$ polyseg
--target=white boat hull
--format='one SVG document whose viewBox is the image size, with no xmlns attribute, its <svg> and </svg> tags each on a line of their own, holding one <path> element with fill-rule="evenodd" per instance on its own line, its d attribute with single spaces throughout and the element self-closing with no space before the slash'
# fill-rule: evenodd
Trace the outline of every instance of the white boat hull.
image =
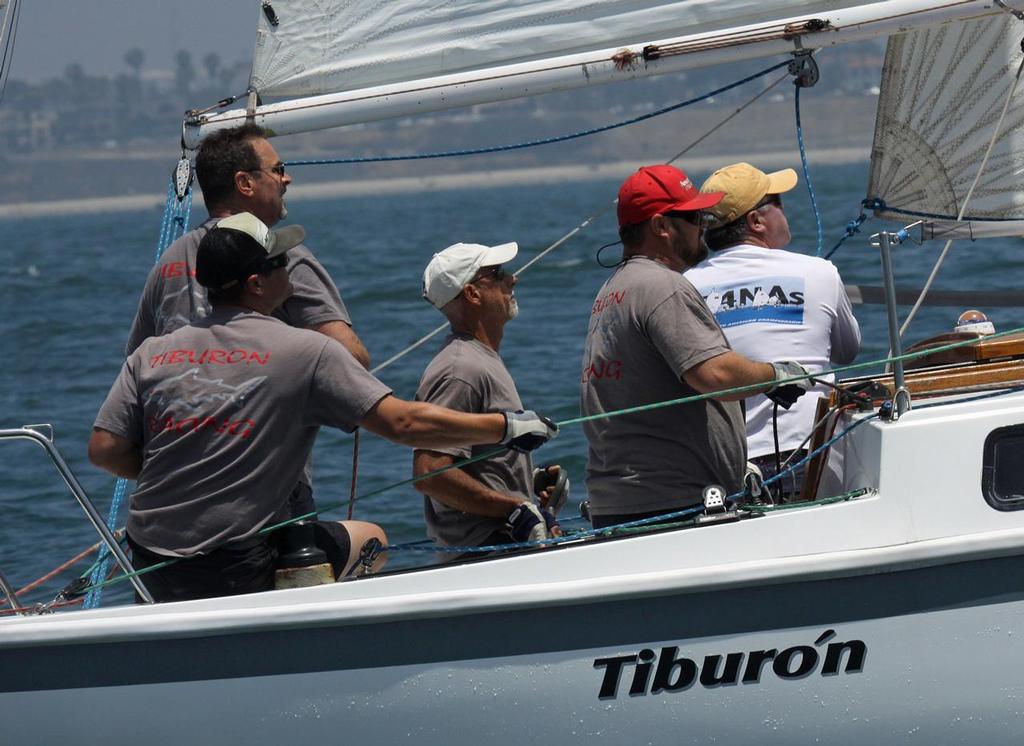
<svg viewBox="0 0 1024 746">
<path fill-rule="evenodd" d="M 516 609 L 360 625 L 333 625 L 130 642 L 116 641 L 4 650 L 0 720 L 13 733 L 32 733 L 37 743 L 75 742 L 218 743 L 224 744 L 285 743 L 301 738 L 374 738 L 377 742 L 460 743 L 483 737 L 492 744 L 603 738 L 616 743 L 780 743 L 949 742 L 1015 743 L 1024 724 L 1024 584 L 1018 555 L 888 573 L 629 599 L 614 602 Z M 645 668 L 630 660 L 652 658 Z"/>
</svg>

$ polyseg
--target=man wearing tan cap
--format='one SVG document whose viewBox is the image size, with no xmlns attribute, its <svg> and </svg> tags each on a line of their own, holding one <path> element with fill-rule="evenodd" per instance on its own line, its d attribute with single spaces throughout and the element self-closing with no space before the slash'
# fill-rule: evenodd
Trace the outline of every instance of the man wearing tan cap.
<svg viewBox="0 0 1024 746">
<path fill-rule="evenodd" d="M 700 194 L 685 173 L 669 165 L 643 167 L 624 181 L 618 199 L 619 232 L 624 246 L 623 259 L 599 292 L 592 308 L 582 367 L 581 410 L 586 417 L 736 387 L 764 384 L 761 388 L 680 405 L 591 419 L 583 425 L 588 444 L 587 485 L 592 523 L 599 528 L 679 510 L 701 504 L 704 487 L 718 483 L 731 494 L 740 491 L 746 469 L 746 444 L 740 400 L 757 391 L 767 391 L 788 403 L 804 392 L 798 384 L 776 386 L 774 381 L 804 374 L 796 363 L 757 363 L 733 351 L 703 299 L 682 273 L 707 255 L 701 243 L 702 211 L 719 204 L 722 194 Z"/>
<path fill-rule="evenodd" d="M 465 412 L 478 413 L 523 409 L 519 393 L 499 353 L 505 325 L 519 313 L 515 293 L 516 277 L 502 266 L 515 259 L 519 246 L 513 242 L 491 246 L 457 243 L 434 255 L 423 274 L 423 296 L 451 323 L 451 333 L 424 372 L 415 399 Z M 506 451 L 419 481 L 415 485 L 424 495 L 424 512 L 428 535 L 437 543 L 449 547 L 476 547 L 549 539 L 556 530 L 555 512 L 567 495 L 568 485 L 563 478 L 559 496 L 553 495 L 561 471 L 557 465 L 535 470 L 529 453 Z M 454 446 L 443 448 L 417 449 L 414 453 L 414 476 L 419 476 L 450 467 L 454 462 L 493 451 L 492 446 Z"/>
<path fill-rule="evenodd" d="M 787 357 L 813 372 L 825 369 L 831 363 L 850 363 L 859 351 L 860 331 L 838 271 L 829 261 L 784 250 L 791 238 L 781 196 L 797 185 L 797 173 L 790 168 L 767 174 L 747 163 L 737 163 L 718 170 L 702 185 L 702 193 L 723 193 L 722 200 L 707 210 L 712 222 L 704 238 L 712 254 L 685 274 L 703 296 L 734 350 L 755 359 Z M 765 396 L 756 396 L 746 402 L 747 443 L 751 461 L 768 477 L 775 474 L 787 457 L 797 461 L 803 454 L 793 454 L 812 428 L 817 396 L 803 398 L 790 409 L 779 412 Z M 781 490 L 788 494 L 799 492 L 802 468 L 782 478 Z M 778 439 L 775 443 L 773 420 L 777 414 Z"/>
</svg>

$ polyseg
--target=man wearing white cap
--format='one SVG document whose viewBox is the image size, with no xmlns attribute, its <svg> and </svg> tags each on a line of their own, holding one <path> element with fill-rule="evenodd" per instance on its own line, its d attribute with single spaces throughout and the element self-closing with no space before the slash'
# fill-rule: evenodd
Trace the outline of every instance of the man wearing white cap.
<svg viewBox="0 0 1024 746">
<path fill-rule="evenodd" d="M 208 291 L 212 314 L 167 335 L 146 339 L 128 359 L 95 420 L 88 453 L 93 463 L 117 476 L 138 480 L 130 501 L 127 533 L 137 567 L 150 567 L 176 557 L 178 561 L 145 574 L 144 583 L 157 601 L 181 600 L 270 590 L 277 557 L 276 545 L 261 530 L 289 517 L 288 498 L 322 425 L 350 431 L 359 426 L 403 445 L 440 448 L 485 443 L 530 451 L 554 435 L 556 429 L 532 412 L 469 414 L 426 404 L 399 400 L 338 342 L 312 330 L 296 329 L 269 315 L 292 293 L 287 253 L 303 239 L 304 231 L 297 225 L 275 232 L 250 213 L 228 216 L 203 237 L 198 248 L 196 278 Z M 371 523 L 316 521 L 313 534 L 338 575 L 354 566 L 367 539 L 386 540 L 380 528 Z"/>
<path fill-rule="evenodd" d="M 515 258 L 518 248 L 515 242 L 491 247 L 460 242 L 434 255 L 423 275 L 423 296 L 450 321 L 452 332 L 424 372 L 415 399 L 462 411 L 478 413 L 522 409 L 521 399 L 499 353 L 504 327 L 519 312 L 514 292 L 516 277 L 501 266 Z M 535 474 L 528 454 L 507 452 L 418 481 L 415 486 L 424 494 L 424 509 L 428 535 L 441 545 L 475 547 L 550 538 L 557 530 L 553 513 L 532 501 L 536 490 L 546 507 L 550 498 L 564 503 L 565 489 L 556 499 L 553 494 L 560 469 L 555 465 Z M 419 449 L 414 452 L 414 472 L 417 476 L 448 467 L 460 460 L 488 451 L 486 446 Z"/>
<path fill-rule="evenodd" d="M 714 221 L 704 237 L 712 255 L 685 274 L 708 302 L 734 350 L 754 359 L 789 358 L 812 372 L 826 368 L 829 363 L 847 364 L 857 356 L 861 333 L 837 269 L 829 261 L 784 250 L 791 238 L 781 196 L 797 185 L 797 173 L 790 168 L 767 174 L 747 163 L 737 163 L 718 170 L 701 186 L 702 193 L 724 192 L 722 200 L 706 210 Z M 774 475 L 791 455 L 795 463 L 804 453 L 793 453 L 812 429 L 817 397 L 803 397 L 791 409 L 779 411 L 763 394 L 746 400 L 746 424 L 749 458 L 768 477 Z M 780 486 L 784 494 L 799 493 L 802 468 L 784 477 Z"/>
</svg>

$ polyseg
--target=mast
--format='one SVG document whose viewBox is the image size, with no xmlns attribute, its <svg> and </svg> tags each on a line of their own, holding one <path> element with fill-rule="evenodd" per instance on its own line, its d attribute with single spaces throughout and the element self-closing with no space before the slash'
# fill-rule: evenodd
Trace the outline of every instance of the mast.
<svg viewBox="0 0 1024 746">
<path fill-rule="evenodd" d="M 939 4 L 933 0 L 887 0 L 817 14 L 776 19 L 771 22 L 587 52 L 377 86 L 189 117 L 183 125 L 183 143 L 192 150 L 208 132 L 252 120 L 278 136 L 481 104 L 681 71 L 695 68 L 825 47 L 899 33 L 915 28 L 982 17 L 1008 12 L 991 0 L 954 0 Z M 1024 0 L 1015 0 L 1007 5 L 1024 8 Z"/>
</svg>

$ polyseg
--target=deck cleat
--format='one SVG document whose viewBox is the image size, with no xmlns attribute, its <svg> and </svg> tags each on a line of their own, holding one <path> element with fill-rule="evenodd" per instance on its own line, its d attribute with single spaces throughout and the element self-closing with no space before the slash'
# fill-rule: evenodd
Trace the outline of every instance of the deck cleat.
<svg viewBox="0 0 1024 746">
<path fill-rule="evenodd" d="M 702 493 L 704 508 L 704 514 L 695 516 L 695 525 L 705 525 L 713 523 L 721 523 L 739 521 L 740 514 L 726 503 L 727 493 L 724 486 L 713 484 L 705 487 Z"/>
</svg>

